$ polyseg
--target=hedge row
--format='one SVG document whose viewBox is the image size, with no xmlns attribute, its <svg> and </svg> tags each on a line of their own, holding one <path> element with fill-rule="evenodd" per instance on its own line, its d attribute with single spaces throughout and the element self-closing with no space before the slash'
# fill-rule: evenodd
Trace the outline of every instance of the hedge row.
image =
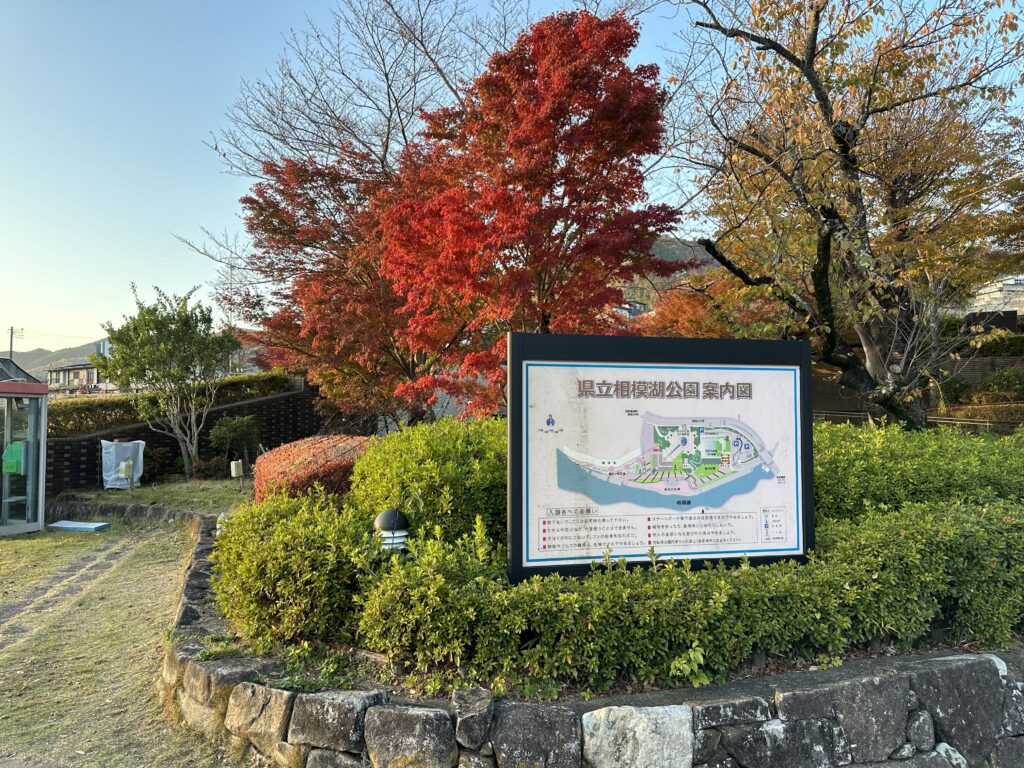
<svg viewBox="0 0 1024 768">
<path fill-rule="evenodd" d="M 506 580 L 503 548 L 490 540 L 481 522 L 475 534 L 453 543 L 434 538 L 415 539 L 409 557 L 386 560 L 354 512 L 321 493 L 297 499 L 279 496 L 235 514 L 217 542 L 215 585 L 224 612 L 246 638 L 262 648 L 279 642 L 356 641 L 401 663 L 429 691 L 458 679 L 543 696 L 555 695 L 564 684 L 599 693 L 626 679 L 654 685 L 699 684 L 723 679 L 760 649 L 770 654 L 794 654 L 828 661 L 852 646 L 878 640 L 908 646 L 939 625 L 948 627 L 954 639 L 990 646 L 1008 643 L 1024 617 L 1024 515 L 1018 504 L 914 504 L 896 512 L 873 511 L 857 521 L 832 521 L 820 528 L 818 553 L 805 565 L 788 562 L 758 567 L 691 569 L 685 564 L 665 563 L 650 569 L 628 569 L 618 562 L 595 568 L 587 577 L 538 576 L 513 587 Z"/>
<path fill-rule="evenodd" d="M 875 428 L 815 423 L 813 439 L 814 461 L 815 508 L 817 519 L 856 518 L 867 510 L 882 506 L 897 508 L 909 502 L 961 500 L 1024 499 L 1024 466 L 1021 462 L 1021 449 L 1024 445 L 1024 436 L 1002 437 L 987 434 L 973 435 L 954 428 L 912 432 L 893 426 Z"/>
<path fill-rule="evenodd" d="M 267 452 L 258 457 L 254 465 L 255 501 L 260 503 L 278 491 L 294 496 L 302 495 L 318 484 L 323 491 L 333 494 L 343 494 L 348 490 L 355 460 L 362 453 L 369 438 L 343 435 L 320 435 L 289 443 Z"/>
<path fill-rule="evenodd" d="M 664 685 L 720 679 L 749 659 L 754 650 L 832 659 L 851 646 L 879 639 L 909 645 L 943 623 L 956 638 L 990 646 L 1008 641 L 1024 615 L 1024 474 L 1021 457 L 1024 435 L 1000 438 L 943 430 L 909 434 L 896 427 L 815 426 L 816 494 L 819 514 L 817 551 L 809 563 L 692 571 L 686 564 L 660 563 L 649 571 L 608 563 L 583 578 L 537 577 L 512 587 L 505 576 L 504 531 L 494 532 L 504 515 L 504 424 L 443 422 L 374 441 L 357 462 L 349 494 L 331 497 L 321 489 L 301 498 L 273 497 L 235 512 L 217 543 L 215 585 L 224 612 L 244 637 L 256 645 L 355 642 L 396 659 L 428 690 L 458 678 L 546 697 L 566 685 L 601 692 L 623 679 Z M 382 553 L 370 527 L 370 515 L 396 502 L 415 516 L 409 554 L 397 559 Z M 465 533 L 468 510 L 478 513 L 471 532 Z"/>
<path fill-rule="evenodd" d="M 367 648 L 389 654 L 432 689 L 452 680 L 524 686 L 532 692 L 554 694 L 565 683 L 590 692 L 605 691 L 622 679 L 657 685 L 698 684 L 722 679 L 749 659 L 756 647 L 770 653 L 833 658 L 851 646 L 878 639 L 906 646 L 927 635 L 937 621 L 949 627 L 955 639 L 992 646 L 1009 642 L 1024 616 L 1024 514 L 1016 504 L 995 503 L 982 506 L 913 505 L 895 513 L 868 515 L 858 522 L 835 522 L 824 528 L 817 558 L 802 566 L 790 562 L 755 568 L 694 570 L 669 563 L 646 571 L 614 565 L 594 570 L 587 578 L 536 577 L 513 587 L 503 581 L 501 555 L 483 538 L 466 538 L 454 545 L 437 540 L 420 541 L 410 559 L 396 559 L 366 597 L 358 632 Z"/>
<path fill-rule="evenodd" d="M 144 420 L 139 411 L 139 402 L 145 395 L 84 396 L 51 400 L 48 407 L 48 436 L 54 438 L 75 436 L 135 424 Z M 277 372 L 262 372 L 227 377 L 222 380 L 216 396 L 216 405 L 222 405 L 288 391 L 291 385 L 288 374 Z"/>
</svg>

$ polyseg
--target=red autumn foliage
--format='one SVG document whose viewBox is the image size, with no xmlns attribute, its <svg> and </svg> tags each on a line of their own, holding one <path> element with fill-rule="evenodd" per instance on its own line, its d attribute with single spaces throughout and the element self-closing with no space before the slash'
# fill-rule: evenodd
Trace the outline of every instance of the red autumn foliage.
<svg viewBox="0 0 1024 768">
<path fill-rule="evenodd" d="M 366 156 L 345 147 L 336 161 L 326 164 L 311 159 L 264 164 L 267 180 L 256 185 L 251 195 L 242 199 L 247 225 L 256 249 L 249 261 L 259 274 L 278 285 L 272 309 L 261 319 L 268 358 L 288 367 L 304 369 L 323 394 L 352 415 L 389 414 L 403 407 L 415 415 L 426 409 L 422 398 L 396 398 L 395 391 L 402 384 L 429 372 L 434 358 L 411 351 L 402 339 L 408 318 L 388 276 L 381 271 L 379 239 L 375 220 L 366 206 L 367 198 L 384 183 L 376 167 Z"/>
<path fill-rule="evenodd" d="M 639 335 L 660 336 L 676 336 L 690 338 L 754 338 L 761 337 L 778 338 L 778 330 L 786 323 L 786 315 L 778 301 L 773 299 L 765 289 L 753 289 L 740 285 L 735 279 L 714 269 L 700 274 L 664 293 L 655 301 L 653 313 L 637 318 L 633 328 Z"/>
<path fill-rule="evenodd" d="M 319 483 L 328 493 L 341 494 L 348 490 L 355 459 L 362 453 L 369 438 L 359 436 L 327 435 L 307 438 L 280 446 L 259 456 L 254 465 L 255 502 L 261 502 L 268 496 L 283 490 L 289 495 L 298 496 Z"/>
<path fill-rule="evenodd" d="M 654 66 L 629 67 L 626 60 L 638 41 L 638 27 L 620 14 L 601 19 L 585 11 L 548 16 L 522 34 L 510 50 L 493 56 L 485 72 L 463 90 L 459 106 L 424 115 L 426 131 L 405 149 L 397 174 L 387 179 L 370 157 L 343 146 L 336 161 L 289 159 L 264 165 L 265 179 L 242 201 L 255 247 L 248 266 L 275 290 L 249 295 L 250 317 L 260 321 L 269 360 L 306 371 L 324 395 L 351 414 L 399 414 L 411 421 L 427 416 L 439 390 L 471 402 L 470 414 L 492 413 L 502 403 L 506 332 L 629 332 L 623 318 L 612 310 L 622 302 L 621 286 L 641 274 L 667 274 L 681 267 L 651 257 L 652 244 L 676 222 L 676 213 L 667 206 L 648 204 L 644 188 L 643 161 L 661 148 L 664 95 Z"/>
<path fill-rule="evenodd" d="M 405 149 L 397 179 L 376 197 L 385 247 L 382 262 L 404 299 L 410 317 L 403 335 L 411 348 L 444 356 L 443 372 L 425 374 L 399 391 L 421 397 L 439 387 L 472 400 L 471 413 L 490 413 L 499 405 L 504 389 L 505 332 L 621 332 L 624 321 L 612 308 L 622 303 L 621 286 L 642 273 L 668 274 L 677 268 L 649 255 L 655 240 L 676 222 L 676 213 L 667 206 L 646 204 L 643 162 L 662 145 L 665 92 L 657 83 L 657 66 L 628 67 L 627 58 L 638 41 L 638 26 L 620 14 L 603 19 L 582 11 L 547 16 L 521 35 L 509 51 L 493 55 L 485 72 L 466 89 L 462 106 L 427 114 L 423 141 Z M 459 333 L 460 343 L 438 346 Z"/>
</svg>

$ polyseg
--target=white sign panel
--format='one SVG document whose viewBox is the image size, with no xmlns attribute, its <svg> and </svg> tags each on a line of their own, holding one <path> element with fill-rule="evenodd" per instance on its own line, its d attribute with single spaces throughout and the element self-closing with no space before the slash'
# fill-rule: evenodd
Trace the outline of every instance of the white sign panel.
<svg viewBox="0 0 1024 768">
<path fill-rule="evenodd" d="M 591 359 L 581 360 L 529 359 L 516 360 L 519 406 L 512 409 L 522 420 L 510 424 L 521 440 L 521 471 L 509 475 L 519 485 L 511 495 L 521 507 L 509 516 L 522 522 L 513 528 L 509 543 L 519 550 L 510 554 L 512 571 L 521 573 L 588 565 L 610 556 L 635 561 L 648 561 L 651 551 L 661 558 L 706 560 L 803 556 L 806 552 L 805 457 L 801 363 L 611 362 Z"/>
</svg>

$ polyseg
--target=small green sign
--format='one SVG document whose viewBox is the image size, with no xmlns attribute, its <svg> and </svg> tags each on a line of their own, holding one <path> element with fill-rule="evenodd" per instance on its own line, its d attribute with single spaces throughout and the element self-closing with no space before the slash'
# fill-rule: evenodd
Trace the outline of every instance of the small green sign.
<svg viewBox="0 0 1024 768">
<path fill-rule="evenodd" d="M 4 474 L 23 474 L 24 460 L 24 443 L 21 441 L 16 441 L 9 444 L 4 450 L 2 460 Z"/>
</svg>

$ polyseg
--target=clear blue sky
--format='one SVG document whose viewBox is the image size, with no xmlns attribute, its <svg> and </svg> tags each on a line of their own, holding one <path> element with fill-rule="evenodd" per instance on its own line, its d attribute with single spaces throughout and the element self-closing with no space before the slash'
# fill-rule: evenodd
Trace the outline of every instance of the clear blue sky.
<svg viewBox="0 0 1024 768">
<path fill-rule="evenodd" d="M 237 97 L 242 79 L 257 79 L 280 59 L 287 30 L 328 19 L 333 0 L 88 0 L 3 0 L 0 14 L 0 346 L 6 355 L 8 325 L 24 328 L 24 338 L 15 341 L 15 350 L 69 347 L 102 337 L 101 323 L 132 313 L 131 281 L 149 298 L 153 284 L 177 294 L 214 279 L 215 265 L 179 244 L 174 233 L 202 241 L 201 226 L 216 232 L 240 230 L 237 201 L 249 187 L 246 180 L 224 174 L 220 159 L 202 142 L 227 123 L 223 115 Z M 559 0 L 532 3 L 541 12 L 562 7 Z M 644 47 L 656 58 L 648 31 Z"/>
</svg>

